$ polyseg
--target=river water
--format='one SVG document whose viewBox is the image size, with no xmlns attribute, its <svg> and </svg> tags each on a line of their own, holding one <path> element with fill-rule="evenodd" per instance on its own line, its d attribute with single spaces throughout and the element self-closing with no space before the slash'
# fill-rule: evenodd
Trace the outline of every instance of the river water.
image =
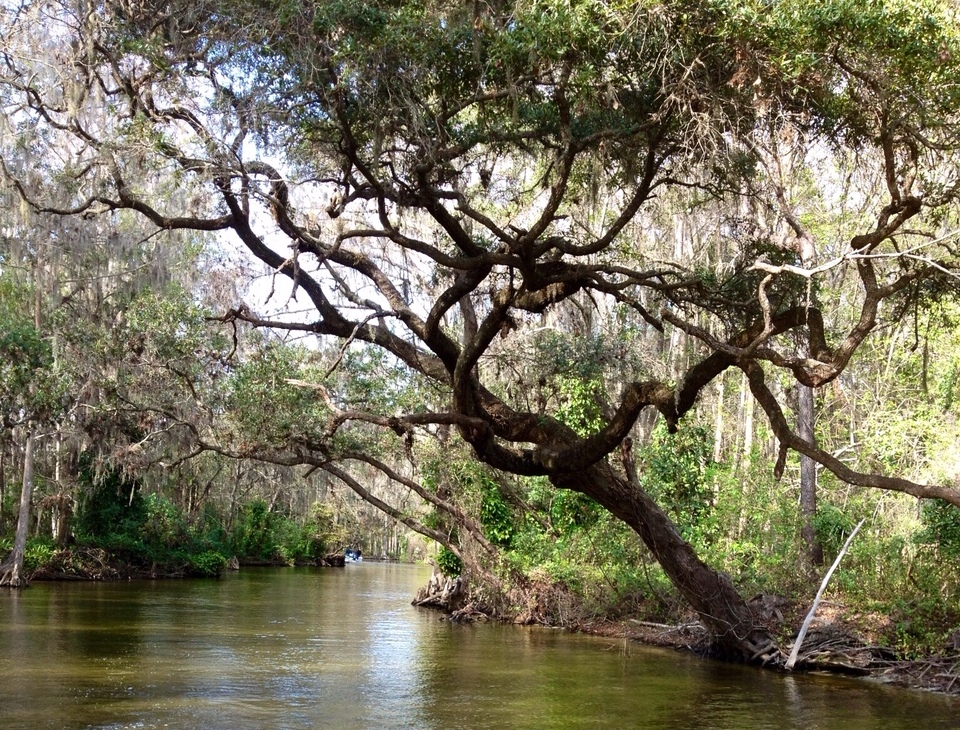
<svg viewBox="0 0 960 730">
<path fill-rule="evenodd" d="M 333 730 L 430 729 L 626 728 L 827 730 L 960 728 L 960 701 L 853 680 L 799 675 L 789 676 L 697 659 L 682 653 L 652 649 L 621 641 L 572 635 L 552 630 L 492 625 L 455 625 L 440 620 L 437 613 L 410 607 L 411 596 L 429 577 L 428 567 L 363 562 L 340 569 L 245 569 L 216 580 L 109 583 L 37 583 L 24 592 L 0 591 L 0 729 L 159 728 L 246 730 L 325 728 Z"/>
</svg>

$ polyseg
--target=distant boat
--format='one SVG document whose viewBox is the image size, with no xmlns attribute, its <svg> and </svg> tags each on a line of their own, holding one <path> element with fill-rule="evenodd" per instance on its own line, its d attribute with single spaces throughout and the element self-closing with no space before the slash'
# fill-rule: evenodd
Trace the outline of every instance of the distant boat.
<svg viewBox="0 0 960 730">
<path fill-rule="evenodd" d="M 361 551 L 358 549 L 347 548 L 345 551 L 344 557 L 346 562 L 362 562 L 362 558 Z"/>
</svg>

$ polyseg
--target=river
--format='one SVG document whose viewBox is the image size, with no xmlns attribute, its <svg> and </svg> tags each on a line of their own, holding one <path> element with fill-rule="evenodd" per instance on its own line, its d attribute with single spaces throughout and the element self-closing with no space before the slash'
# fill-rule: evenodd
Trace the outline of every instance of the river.
<svg viewBox="0 0 960 730">
<path fill-rule="evenodd" d="M 647 648 L 626 642 L 527 627 L 449 624 L 433 612 L 410 607 L 410 598 L 430 574 L 424 566 L 364 563 L 337 569 L 245 569 L 216 580 L 109 583 L 37 583 L 25 591 L 0 591 L 0 729 L 9 730 L 49 728 L 247 730 L 326 728 L 330 730 L 584 728 L 868 730 L 960 728 L 960 701 L 856 680 L 806 675 L 790 676 L 697 659 L 682 653 Z"/>
</svg>

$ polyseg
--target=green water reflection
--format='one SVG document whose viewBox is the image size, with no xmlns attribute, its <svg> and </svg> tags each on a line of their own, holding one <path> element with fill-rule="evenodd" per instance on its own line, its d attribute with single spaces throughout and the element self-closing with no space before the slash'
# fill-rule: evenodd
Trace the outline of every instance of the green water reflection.
<svg viewBox="0 0 960 730">
<path fill-rule="evenodd" d="M 409 599 L 430 573 L 423 567 L 366 563 L 341 569 L 247 569 L 218 581 L 38 584 L 23 592 L 0 591 L 0 728 L 194 728 L 236 730 L 280 728 L 380 729 L 385 728 L 696 728 L 700 730 L 744 728 L 874 730 L 904 728 L 957 728 L 960 706 L 956 700 L 833 678 L 778 675 L 609 640 L 508 626 L 457 626 L 409 605 Z"/>
</svg>

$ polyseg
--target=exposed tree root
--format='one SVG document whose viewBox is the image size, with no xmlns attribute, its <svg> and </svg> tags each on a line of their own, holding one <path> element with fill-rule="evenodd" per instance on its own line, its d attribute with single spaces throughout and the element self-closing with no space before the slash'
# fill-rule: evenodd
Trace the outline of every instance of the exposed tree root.
<svg viewBox="0 0 960 730">
<path fill-rule="evenodd" d="M 412 602 L 413 606 L 435 608 L 452 614 L 464 607 L 467 597 L 463 582 L 459 576 L 454 578 L 443 576 L 439 571 L 435 570 L 425 587 L 420 589 Z"/>
<path fill-rule="evenodd" d="M 27 587 L 30 583 L 21 572 L 13 561 L 6 561 L 0 565 L 0 587 L 6 587 L 15 589 Z"/>
</svg>

